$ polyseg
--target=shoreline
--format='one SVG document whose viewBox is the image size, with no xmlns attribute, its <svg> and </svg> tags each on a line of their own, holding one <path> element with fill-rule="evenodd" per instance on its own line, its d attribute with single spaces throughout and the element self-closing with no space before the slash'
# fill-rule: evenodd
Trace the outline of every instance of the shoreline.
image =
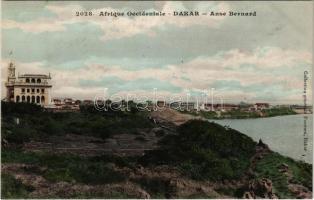
<svg viewBox="0 0 314 200">
<path fill-rule="evenodd" d="M 256 117 L 240 118 L 206 118 L 206 120 L 242 120 L 257 119 L 275 118 L 276 117 L 290 116 L 299 115 L 313 115 L 313 113 L 298 113 L 294 114 L 290 114 L 282 115 L 270 116 Z"/>
<path fill-rule="evenodd" d="M 293 111 L 295 110 L 287 109 L 269 109 L 271 110 L 266 110 L 255 112 L 248 112 L 239 110 L 235 110 L 227 112 L 221 113 L 223 112 L 209 111 L 179 111 L 180 113 L 187 114 L 193 116 L 200 117 L 206 119 L 218 120 L 231 119 L 248 119 L 267 118 L 280 116 L 295 115 L 314 114 L 312 113 L 300 113 Z"/>
</svg>

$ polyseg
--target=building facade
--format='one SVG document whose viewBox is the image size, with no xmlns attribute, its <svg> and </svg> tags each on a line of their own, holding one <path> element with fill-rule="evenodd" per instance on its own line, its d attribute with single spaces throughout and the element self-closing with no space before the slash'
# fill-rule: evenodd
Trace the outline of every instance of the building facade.
<svg viewBox="0 0 314 200">
<path fill-rule="evenodd" d="M 52 87 L 51 82 L 51 77 L 49 73 L 49 75 L 39 74 L 28 74 L 18 75 L 16 78 L 15 71 L 15 65 L 11 62 L 8 67 L 8 74 L 7 81 L 5 84 L 7 90 L 6 99 L 7 101 L 16 102 L 24 102 L 33 103 L 44 106 L 50 104 L 50 91 Z"/>
</svg>

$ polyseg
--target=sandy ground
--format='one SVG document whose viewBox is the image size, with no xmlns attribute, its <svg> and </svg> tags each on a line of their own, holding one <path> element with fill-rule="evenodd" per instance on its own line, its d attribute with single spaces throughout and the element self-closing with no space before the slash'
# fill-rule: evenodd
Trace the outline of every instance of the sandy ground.
<svg viewBox="0 0 314 200">
<path fill-rule="evenodd" d="M 178 112 L 178 111 L 168 108 L 164 108 L 157 111 L 155 111 L 151 113 L 151 117 L 155 119 L 157 122 L 162 123 L 172 123 L 177 126 L 178 126 L 192 119 L 203 119 L 200 117 L 191 115 Z"/>
</svg>

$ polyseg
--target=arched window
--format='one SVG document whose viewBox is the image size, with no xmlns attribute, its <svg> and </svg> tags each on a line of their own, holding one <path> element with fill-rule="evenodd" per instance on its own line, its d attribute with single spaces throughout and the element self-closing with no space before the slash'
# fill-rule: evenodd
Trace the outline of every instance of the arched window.
<svg viewBox="0 0 314 200">
<path fill-rule="evenodd" d="M 18 94 L 16 97 L 16 102 L 19 102 L 20 100 L 20 96 Z"/>
<path fill-rule="evenodd" d="M 35 103 L 35 96 L 32 96 L 32 103 Z"/>
<path fill-rule="evenodd" d="M 26 78 L 26 82 L 29 83 L 30 81 L 30 79 L 28 78 Z"/>
<path fill-rule="evenodd" d="M 41 101 L 44 105 L 45 101 L 45 97 L 43 95 L 41 98 Z"/>
<path fill-rule="evenodd" d="M 38 78 L 37 81 L 37 83 L 41 83 L 41 79 Z"/>
<path fill-rule="evenodd" d="M 22 98 L 22 102 L 25 102 L 25 96 L 23 94 Z"/>
<path fill-rule="evenodd" d="M 40 101 L 40 96 L 37 96 L 36 99 L 36 103 L 38 103 L 39 105 Z"/>
<path fill-rule="evenodd" d="M 31 80 L 32 83 L 35 83 L 35 79 L 33 77 Z"/>
<path fill-rule="evenodd" d="M 27 96 L 27 102 L 30 103 L 30 96 Z"/>
</svg>

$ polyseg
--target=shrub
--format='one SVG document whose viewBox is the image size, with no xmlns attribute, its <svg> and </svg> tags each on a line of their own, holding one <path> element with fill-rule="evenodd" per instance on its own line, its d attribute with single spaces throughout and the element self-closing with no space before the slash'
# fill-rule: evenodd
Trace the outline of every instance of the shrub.
<svg viewBox="0 0 314 200">
<path fill-rule="evenodd" d="M 22 144 L 23 143 L 30 141 L 31 138 L 35 138 L 38 137 L 38 132 L 32 128 L 26 125 L 27 126 L 17 126 L 13 128 L 11 129 L 13 130 L 5 130 L 4 138 L 10 143 Z"/>
<path fill-rule="evenodd" d="M 243 175 L 243 174 L 249 166 L 251 156 L 254 154 L 256 143 L 249 137 L 233 129 L 227 129 L 217 124 L 199 120 L 192 120 L 182 125 L 178 129 L 178 135 L 170 135 L 165 137 L 160 144 L 161 145 L 160 149 L 149 152 L 139 160 L 145 165 L 150 164 L 167 164 L 174 165 L 180 168 L 182 172 L 191 177 L 197 179 L 208 179 L 212 180 L 229 179 L 237 178 Z"/>
<path fill-rule="evenodd" d="M 1 194 L 2 198 L 27 198 L 30 192 L 31 192 L 35 189 L 33 187 L 25 185 L 20 181 L 16 179 L 11 175 L 6 173 L 2 173 L 1 178 Z"/>
</svg>

